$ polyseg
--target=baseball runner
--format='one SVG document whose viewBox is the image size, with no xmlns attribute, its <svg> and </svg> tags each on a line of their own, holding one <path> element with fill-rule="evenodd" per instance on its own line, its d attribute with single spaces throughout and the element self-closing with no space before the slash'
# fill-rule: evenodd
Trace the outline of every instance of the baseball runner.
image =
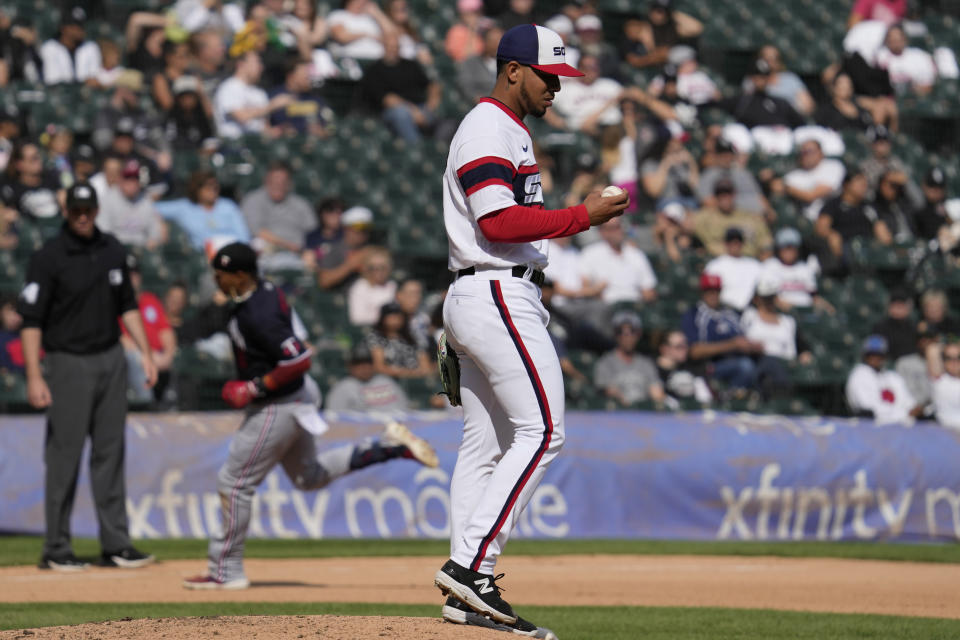
<svg viewBox="0 0 960 640">
<path fill-rule="evenodd" d="M 515 523 L 564 441 L 564 388 L 559 361 L 546 328 L 548 314 L 539 300 L 549 238 L 573 235 L 621 214 L 629 203 L 626 191 L 606 198 L 594 192 L 580 205 L 564 210 L 545 210 L 532 140 L 522 120 L 527 114 L 542 118 L 561 86 L 558 76 L 581 76 L 580 72 L 565 63 L 565 49 L 559 34 L 537 25 L 520 25 L 505 32 L 498 47 L 496 84 L 491 96 L 480 101 L 465 117 L 452 141 L 443 180 L 445 224 L 450 248 L 449 269 L 455 274 L 443 307 L 446 342 L 459 361 L 460 388 L 446 389 L 455 402 L 458 394 L 464 408 L 464 433 L 451 483 L 451 559 L 436 573 L 435 583 L 448 598 L 442 612 L 445 620 L 463 624 L 487 623 L 530 637 L 555 638 L 552 633 L 520 618 L 500 595 L 493 569 Z"/>
<path fill-rule="evenodd" d="M 390 422 L 380 439 L 316 453 L 314 437 L 327 429 L 318 413 L 319 389 L 307 373 L 313 351 L 304 344 L 305 334 L 282 294 L 272 283 L 258 279 L 257 256 L 249 245 L 237 242 L 221 248 L 212 260 L 217 286 L 235 302 L 228 325 L 239 377 L 224 384 L 222 398 L 233 408 L 247 408 L 242 425 L 230 444 L 229 457 L 218 473 L 218 490 L 222 503 L 223 531 L 211 539 L 208 551 L 208 573 L 184 580 L 183 586 L 189 589 L 242 589 L 250 586 L 241 562 L 254 491 L 278 461 L 294 485 L 301 490 L 315 490 L 352 471 L 395 458 L 411 458 L 429 467 L 437 466 L 437 455 L 431 446 L 399 423 Z"/>
</svg>

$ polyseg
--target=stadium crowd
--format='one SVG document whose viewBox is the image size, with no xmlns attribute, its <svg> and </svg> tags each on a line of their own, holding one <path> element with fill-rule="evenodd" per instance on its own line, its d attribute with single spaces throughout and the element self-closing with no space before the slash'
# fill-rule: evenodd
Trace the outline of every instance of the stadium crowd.
<svg viewBox="0 0 960 640">
<path fill-rule="evenodd" d="M 401 150 L 448 142 L 459 116 L 492 87 L 502 30 L 527 22 L 542 23 L 564 37 L 567 58 L 586 75 L 568 79 L 542 122 L 533 122 L 545 199 L 568 204 L 609 183 L 628 189 L 633 203 L 627 215 L 577 239 L 552 241 L 543 295 L 575 407 L 669 409 L 707 407 L 845 412 L 891 422 L 927 417 L 960 428 L 960 321 L 949 295 L 960 252 L 960 201 L 954 200 L 956 164 L 907 161 L 897 153 L 907 142 L 901 105 L 930 96 L 938 83 L 955 83 L 959 73 L 949 45 L 928 52 L 910 41 L 928 41 L 922 8 L 906 0 L 858 0 L 848 8 L 848 30 L 832 62 L 813 76 L 792 72 L 775 33 L 751 53 L 735 83 L 704 62 L 702 40 L 712 22 L 670 0 L 618 3 L 597 1 L 458 0 L 445 32 L 424 38 L 429 2 L 345 0 L 334 8 L 311 0 L 104 2 L 59 6 L 59 22 L 41 26 L 25 3 L 0 11 L 0 256 L 11 280 L 38 239 L 56 233 L 67 187 L 89 179 L 100 200 L 97 225 L 131 249 L 130 271 L 153 270 L 134 284 L 160 380 L 152 396 L 143 392 L 137 351 L 127 339 L 131 402 L 150 408 L 191 407 L 192 353 L 212 372 L 230 357 L 222 326 L 226 301 L 206 272 L 189 279 L 154 277 L 181 242 L 185 260 L 207 256 L 232 239 L 253 243 L 265 275 L 289 292 L 299 315 L 330 317 L 309 305 L 341 304 L 345 328 L 333 348 L 320 349 L 316 370 L 328 373 L 326 409 L 381 410 L 444 405 L 434 369 L 445 264 L 383 234 L 389 214 L 361 197 L 347 199 L 320 176 L 306 192 L 299 174 L 308 161 L 259 155 L 250 162 L 256 181 L 224 183 L 223 161 L 259 140 L 263 149 L 289 144 L 331 145 L 343 124 L 359 116 L 390 133 Z M 105 98 L 87 127 L 73 130 L 70 121 L 38 123 L 29 88 L 85 87 Z M 15 301 L 22 281 L 8 283 L 0 310 L 0 368 L 7 380 L 22 369 Z M 410 169 L 402 164 L 366 178 L 373 183 Z M 113 39 L 90 34 L 92 24 L 115 28 Z M 833 403 L 821 390 L 831 385 L 843 395 Z M 439 199 L 440 166 L 430 187 Z M 333 86 L 350 91 L 346 104 Z"/>
</svg>

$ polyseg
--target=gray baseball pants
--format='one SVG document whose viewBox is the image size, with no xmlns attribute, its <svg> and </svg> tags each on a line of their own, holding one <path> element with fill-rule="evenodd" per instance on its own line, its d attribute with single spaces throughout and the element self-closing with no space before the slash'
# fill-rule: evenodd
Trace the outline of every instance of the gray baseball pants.
<svg viewBox="0 0 960 640">
<path fill-rule="evenodd" d="M 44 457 L 45 463 L 45 500 L 46 534 L 43 552 L 45 556 L 58 557 L 72 553 L 70 534 L 70 518 L 74 501 L 81 458 L 87 436 L 91 438 L 90 479 L 98 519 L 100 544 L 104 552 L 118 552 L 130 546 L 126 505 L 124 469 L 127 369 L 122 347 L 118 344 L 100 353 L 79 355 L 62 352 L 49 352 L 44 359 L 45 378 L 51 393 L 52 403 L 47 412 L 47 428 Z"/>
</svg>

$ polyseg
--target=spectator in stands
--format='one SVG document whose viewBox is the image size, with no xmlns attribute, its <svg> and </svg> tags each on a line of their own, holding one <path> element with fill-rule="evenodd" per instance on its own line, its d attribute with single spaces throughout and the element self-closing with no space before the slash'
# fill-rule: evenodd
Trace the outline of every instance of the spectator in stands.
<svg viewBox="0 0 960 640">
<path fill-rule="evenodd" d="M 513 27 L 523 24 L 537 23 L 538 21 L 534 8 L 535 4 L 535 0 L 508 0 L 506 10 L 501 12 L 495 16 L 498 23 L 506 32 Z"/>
<path fill-rule="evenodd" d="M 249 230 L 254 237 L 256 248 L 260 251 L 259 264 L 264 270 L 299 269 L 303 267 L 301 256 L 307 234 L 314 228 L 315 218 L 308 202 L 292 191 L 291 169 L 284 162 L 275 162 L 267 169 L 262 186 L 246 195 L 240 205 Z"/>
<path fill-rule="evenodd" d="M 307 135 L 321 137 L 329 135 L 329 127 L 333 118 L 333 112 L 323 98 L 313 92 L 310 76 L 310 61 L 300 58 L 289 58 L 285 70 L 285 83 L 269 92 L 271 98 L 284 94 L 292 96 L 292 101 L 283 108 L 272 112 L 270 116 L 270 124 L 289 136 L 300 136 Z"/>
<path fill-rule="evenodd" d="M 937 79 L 937 68 L 931 55 L 919 48 L 906 46 L 909 42 L 902 26 L 895 24 L 889 28 L 882 48 L 876 53 L 876 67 L 887 71 L 892 85 L 899 95 L 910 92 L 920 95 L 928 95 Z"/>
<path fill-rule="evenodd" d="M 806 116 L 812 114 L 816 105 L 804 83 L 795 73 L 786 69 L 779 49 L 774 44 L 766 44 L 760 48 L 757 54 L 757 58 L 766 61 L 771 70 L 765 90 L 768 95 L 785 100 L 801 115 Z M 748 77 L 744 82 L 745 89 L 754 89 L 752 82 Z"/>
<path fill-rule="evenodd" d="M 206 30 L 192 34 L 189 40 L 191 55 L 190 73 L 199 79 L 207 96 L 215 96 L 220 84 L 227 79 L 228 74 L 224 67 L 226 56 L 226 47 L 223 40 L 216 31 Z"/>
<path fill-rule="evenodd" d="M 627 311 L 615 313 L 612 322 L 616 343 L 615 348 L 600 358 L 594 366 L 593 377 L 594 386 L 603 392 L 606 397 L 615 400 L 620 406 L 629 407 L 642 402 L 651 401 L 661 406 L 665 399 L 665 393 L 657 369 L 652 360 L 635 352 L 642 334 L 641 320 L 635 313 Z"/>
<path fill-rule="evenodd" d="M 459 89 L 464 96 L 472 102 L 476 102 L 480 99 L 489 95 L 495 83 L 496 77 L 496 55 L 500 39 L 503 34 L 503 30 L 497 26 L 491 26 L 483 32 L 483 47 L 480 52 L 457 63 L 457 80 Z M 480 1 L 476 0 L 479 6 Z"/>
<path fill-rule="evenodd" d="M 145 178 L 148 191 L 155 196 L 160 196 L 168 191 L 170 178 L 169 172 L 172 166 L 172 157 L 170 153 L 156 149 L 143 142 L 147 135 L 148 124 L 142 120 L 124 116 L 113 122 L 113 134 L 108 150 L 108 154 L 118 157 L 124 162 L 135 159 L 141 166 L 141 171 L 145 172 Z"/>
<path fill-rule="evenodd" d="M 754 291 L 760 276 L 761 266 L 757 259 L 744 255 L 744 234 L 740 228 L 731 225 L 724 233 L 724 253 L 710 260 L 704 268 L 704 272 L 719 277 L 723 284 L 720 295 L 720 302 L 725 305 L 738 311 L 743 311 L 750 303 L 754 296 Z"/>
<path fill-rule="evenodd" d="M 178 341 L 180 340 L 179 332 L 184 323 L 184 316 L 189 304 L 189 296 L 186 284 L 182 281 L 177 280 L 171 283 L 163 294 L 163 309 L 168 321 L 168 323 L 177 335 Z"/>
<path fill-rule="evenodd" d="M 789 227 L 779 229 L 775 237 L 775 255 L 762 262 L 761 278 L 777 283 L 777 307 L 786 313 L 792 310 L 821 310 L 832 315 L 836 310 L 828 301 L 818 294 L 818 279 L 820 272 L 820 265 L 815 255 L 811 254 L 805 259 L 801 261 L 802 236 L 797 229 Z"/>
<path fill-rule="evenodd" d="M 922 186 L 923 201 L 920 207 L 912 212 L 917 228 L 917 233 L 919 237 L 928 241 L 937 239 L 942 229 L 951 224 L 952 220 L 947 213 L 945 204 L 946 200 L 946 175 L 941 167 L 933 167 L 928 172 Z"/>
<path fill-rule="evenodd" d="M 662 65 L 666 62 L 670 49 L 676 45 L 693 41 L 703 32 L 703 25 L 700 21 L 685 13 L 672 9 L 672 0 L 652 0 L 648 7 L 648 13 L 644 19 L 628 20 L 624 27 L 628 39 L 638 44 L 626 58 L 627 63 L 639 68 Z"/>
<path fill-rule="evenodd" d="M 932 342 L 927 348 L 926 355 L 929 374 L 932 386 L 932 397 L 934 408 L 934 414 L 939 424 L 954 429 L 960 429 L 960 341 L 955 337 L 944 343 Z"/>
<path fill-rule="evenodd" d="M 883 22 L 889 26 L 897 23 L 905 17 L 908 6 L 907 0 L 856 0 L 852 8 L 847 23 L 848 30 L 861 21 L 874 20 Z"/>
<path fill-rule="evenodd" d="M 205 110 L 199 92 L 201 85 L 198 79 L 192 76 L 183 76 L 174 81 L 172 88 L 174 97 L 173 107 L 165 118 L 164 138 L 173 148 L 179 150 L 196 150 L 201 154 L 211 143 L 215 143 L 212 121 Z"/>
<path fill-rule="evenodd" d="M 677 97 L 685 103 L 693 105 L 700 105 L 720 99 L 721 95 L 718 88 L 712 79 L 699 68 L 695 50 L 691 47 L 684 45 L 680 45 L 671 49 L 668 58 L 668 65 L 675 69 Z M 648 88 L 649 93 L 656 98 L 663 96 L 664 76 L 660 75 L 651 82 Z"/>
<path fill-rule="evenodd" d="M 343 235 L 342 217 L 344 206 L 343 201 L 335 196 L 324 198 L 317 203 L 315 211 L 316 221 L 316 227 L 308 233 L 305 240 L 305 248 L 302 255 L 302 259 L 305 267 L 316 269 L 317 264 L 321 262 L 333 245 L 342 241 Z"/>
<path fill-rule="evenodd" d="M 2 296 L 0 300 L 0 373 L 10 374 L 15 373 L 23 373 L 25 365 L 20 334 L 23 320 L 16 308 L 16 299 L 11 296 Z"/>
<path fill-rule="evenodd" d="M 351 351 L 348 363 L 348 376 L 335 383 L 326 396 L 325 409 L 333 411 L 356 411 L 360 412 L 381 411 L 406 411 L 410 406 L 406 394 L 393 378 L 375 371 L 370 348 L 366 343 L 358 343 Z"/>
<path fill-rule="evenodd" d="M 821 261 L 830 264 L 842 259 L 846 252 L 846 246 L 855 238 L 875 239 L 879 243 L 886 245 L 892 243 L 892 236 L 888 227 L 879 217 L 875 209 L 864 201 L 866 194 L 867 184 L 865 176 L 858 170 L 853 170 L 843 177 L 841 194 L 827 201 L 820 212 L 815 225 L 815 231 L 823 240 L 829 249 L 830 255 L 821 255 Z"/>
<path fill-rule="evenodd" d="M 456 63 L 460 63 L 474 57 L 481 56 L 486 48 L 484 33 L 490 29 L 489 21 L 483 17 L 483 0 L 457 0 L 458 21 L 452 25 L 445 35 L 444 49 L 448 57 Z"/>
<path fill-rule="evenodd" d="M 619 69 L 620 59 L 617 50 L 611 43 L 607 42 L 603 32 L 602 22 L 597 14 L 585 13 L 576 20 L 574 24 L 580 55 L 580 69 L 582 67 L 584 56 L 590 56 L 594 58 L 599 66 L 599 75 L 613 79 L 620 76 Z"/>
<path fill-rule="evenodd" d="M 695 195 L 699 180 L 699 170 L 696 161 L 684 145 L 685 132 L 678 135 L 672 135 L 663 147 L 661 155 L 653 154 L 642 163 L 640 168 L 641 184 L 646 195 L 658 201 L 657 208 L 662 208 L 668 201 L 678 200 L 688 208 L 695 208 L 697 204 Z"/>
<path fill-rule="evenodd" d="M 921 415 L 922 409 L 910 394 L 902 377 L 894 371 L 886 369 L 888 354 L 887 339 L 879 335 L 870 335 L 865 340 L 861 348 L 862 362 L 856 365 L 849 374 L 845 387 L 846 399 L 851 412 L 855 415 L 873 418 L 878 423 L 904 422 Z"/>
<path fill-rule="evenodd" d="M 0 191 L 0 250 L 11 251 L 17 248 L 19 244 L 19 232 L 18 227 L 19 215 L 17 210 L 4 202 L 2 195 L 2 191 Z"/>
<path fill-rule="evenodd" d="M 740 322 L 740 316 L 735 310 L 724 308 L 720 302 L 720 293 L 723 284 L 720 277 L 703 272 L 700 279 L 701 300 L 683 315 L 682 328 L 690 347 L 689 359 L 707 364 L 711 379 L 719 380 L 736 390 L 749 390 L 755 388 L 757 377 L 756 365 L 751 357 L 762 352 L 764 345 L 744 337 Z"/>
<path fill-rule="evenodd" d="M 813 357 L 798 330 L 796 320 L 791 316 L 779 311 L 776 299 L 780 284 L 772 278 L 766 277 L 759 280 L 756 287 L 755 306 L 746 309 L 742 314 L 741 321 L 745 337 L 749 340 L 761 343 L 764 347 L 757 364 L 757 375 L 759 387 L 765 398 L 782 397 L 789 395 L 792 391 L 788 366 L 792 363 L 808 364 L 813 361 Z"/>
<path fill-rule="evenodd" d="M 712 256 L 720 256 L 727 252 L 726 235 L 730 229 L 737 229 L 743 239 L 743 254 L 748 257 L 763 259 L 770 254 L 772 243 L 770 231 L 763 218 L 753 213 L 736 208 L 736 188 L 734 182 L 727 178 L 722 178 L 715 182 L 712 201 L 716 204 L 710 207 L 704 207 L 693 216 L 692 223 L 693 232 Z"/>
<path fill-rule="evenodd" d="M 830 101 L 822 103 L 818 106 L 813 116 L 817 124 L 836 131 L 850 130 L 859 131 L 866 131 L 872 124 L 872 117 L 869 112 L 858 104 L 854 98 L 853 83 L 848 74 L 842 72 L 835 75 L 829 89 Z"/>
<path fill-rule="evenodd" d="M 331 43 L 330 50 L 334 56 L 364 60 L 377 60 L 385 55 L 384 45 L 386 36 L 395 32 L 395 28 L 388 18 L 373 0 L 345 0 L 341 9 L 330 12 L 327 17 L 327 23 Z"/>
<path fill-rule="evenodd" d="M 102 69 L 100 49 L 94 41 L 85 41 L 86 35 L 84 26 L 87 20 L 86 12 L 78 5 L 63 12 L 58 32 L 55 38 L 48 39 L 40 48 L 40 54 L 42 61 L 44 82 L 48 85 L 67 83 L 82 83 L 95 78 Z"/>
<path fill-rule="evenodd" d="M 324 289 L 331 289 L 346 284 L 352 283 L 362 269 L 370 239 L 370 232 L 373 222 L 373 213 L 365 207 L 355 206 L 343 212 L 341 219 L 343 233 L 340 241 L 333 243 L 318 262 L 318 285 Z"/>
<path fill-rule="evenodd" d="M 435 367 L 430 361 L 425 350 L 418 346 L 409 330 L 408 318 L 398 304 L 390 301 L 381 308 L 378 320 L 367 338 L 376 372 L 396 378 L 430 378 L 435 372 Z"/>
<path fill-rule="evenodd" d="M 586 319 L 586 315 L 568 307 L 562 307 L 558 306 L 557 286 L 548 276 L 542 287 L 541 301 L 550 315 L 547 328 L 555 345 L 561 353 L 561 360 L 567 349 L 582 350 L 600 354 L 610 350 L 615 346 L 613 340 Z M 573 375 L 585 382 L 585 377 L 578 370 Z"/>
<path fill-rule="evenodd" d="M 667 203 L 657 214 L 656 222 L 653 230 L 655 241 L 664 248 L 669 259 L 675 263 L 683 261 L 683 254 L 688 252 L 694 246 L 693 223 L 693 215 L 680 201 L 673 201 Z"/>
<path fill-rule="evenodd" d="M 168 112 L 173 109 L 175 101 L 174 85 L 178 79 L 195 78 L 187 72 L 190 65 L 190 53 L 188 43 L 184 42 L 175 43 L 169 40 L 164 43 L 163 49 L 165 65 L 163 70 L 152 78 L 151 94 L 156 105 L 162 112 Z M 213 116 L 212 106 L 201 86 L 197 83 L 194 89 L 207 116 Z"/>
<path fill-rule="evenodd" d="M 145 195 L 142 185 L 141 165 L 135 160 L 128 160 L 123 168 L 118 187 L 107 189 L 100 201 L 100 212 L 95 223 L 101 230 L 112 234 L 122 243 L 129 246 L 143 247 L 149 251 L 153 251 L 166 242 L 168 234 L 167 226 L 157 211 L 153 199 Z"/>
<path fill-rule="evenodd" d="M 347 306 L 350 323 L 356 326 L 367 327 L 374 325 L 378 320 L 381 308 L 386 304 L 394 302 L 397 290 L 397 282 L 391 279 L 393 264 L 390 252 L 383 247 L 370 247 L 365 253 L 364 261 L 358 278 L 350 285 L 347 295 Z"/>
<path fill-rule="evenodd" d="M 239 4 L 225 3 L 220 0 L 213 1 L 205 0 L 177 0 L 173 9 L 177 24 L 191 33 L 195 33 L 203 30 L 211 30 L 219 34 L 223 38 L 228 38 L 243 26 L 243 16 L 242 9 Z"/>
<path fill-rule="evenodd" d="M 749 72 L 749 79 L 754 90 L 719 100 L 715 104 L 730 113 L 739 122 L 750 128 L 761 126 L 784 127 L 794 128 L 805 124 L 803 117 L 784 99 L 772 96 L 767 91 L 772 69 L 769 63 L 763 59 L 756 59 Z"/>
<path fill-rule="evenodd" d="M 232 200 L 220 196 L 220 185 L 213 171 L 201 170 L 191 174 L 187 187 L 187 197 L 175 200 L 158 202 L 156 208 L 164 218 L 177 224 L 184 229 L 194 247 L 201 250 L 207 249 L 207 242 L 228 239 L 250 243 L 250 233 L 240 210 Z"/>
<path fill-rule="evenodd" d="M 138 262 L 131 253 L 128 257 L 131 284 L 135 292 L 146 338 L 157 370 L 157 381 L 152 389 L 147 386 L 141 362 L 142 357 L 134 341 L 121 321 L 120 326 L 122 333 L 120 340 L 127 362 L 127 396 L 132 402 L 149 403 L 162 397 L 167 387 L 177 350 L 177 340 L 173 329 L 168 322 L 162 303 L 153 293 L 143 290 L 143 281 Z"/>
<path fill-rule="evenodd" d="M 922 294 L 920 301 L 921 318 L 916 329 L 921 333 L 927 332 L 941 339 L 952 337 L 960 338 L 960 319 L 950 314 L 947 293 L 941 289 L 929 289 Z"/>
<path fill-rule="evenodd" d="M 860 168 L 868 179 L 868 200 L 873 200 L 876 195 L 876 189 L 882 176 L 886 173 L 893 173 L 896 181 L 904 184 L 904 192 L 914 207 L 919 207 L 923 201 L 923 196 L 915 182 L 910 179 L 910 173 L 905 163 L 892 153 L 889 130 L 884 125 L 874 125 L 867 129 L 866 138 L 871 144 L 872 155 L 860 164 Z"/>
<path fill-rule="evenodd" d="M 929 332 L 919 331 L 915 350 L 896 359 L 894 363 L 894 370 L 903 378 L 908 390 L 918 405 L 924 407 L 924 415 L 930 415 L 929 411 L 932 398 L 932 381 L 929 375 L 926 355 L 929 345 L 938 341 L 937 335 Z"/>
<path fill-rule="evenodd" d="M 43 170 L 43 160 L 39 146 L 28 140 L 21 140 L 13 148 L 0 190 L 0 198 L 8 206 L 17 210 L 19 214 L 28 220 L 35 221 L 39 220 L 58 221 L 64 193 L 58 178 L 51 172 Z"/>
<path fill-rule="evenodd" d="M 655 362 L 661 382 L 667 396 L 668 406 L 673 399 L 678 405 L 671 408 L 679 408 L 679 401 L 695 402 L 700 405 L 706 406 L 712 403 L 712 393 L 704 378 L 691 370 L 689 360 L 689 344 L 685 333 L 677 328 L 663 333 L 658 345 L 658 355 Z"/>
<path fill-rule="evenodd" d="M 267 118 L 273 112 L 286 107 L 294 100 L 293 96 L 285 93 L 270 99 L 265 91 L 257 86 L 263 71 L 263 65 L 260 55 L 254 51 L 248 51 L 237 59 L 235 73 L 220 85 L 214 99 L 214 114 L 219 136 L 227 138 L 238 138 L 245 134 L 258 134 L 277 135 L 277 131 L 269 126 Z"/>
<path fill-rule="evenodd" d="M 554 116 L 546 118 L 554 127 L 576 131 L 583 131 L 591 135 L 598 135 L 601 128 L 619 124 L 622 120 L 622 114 L 619 108 L 619 103 L 623 96 L 623 85 L 609 77 L 601 77 L 600 62 L 595 56 L 584 54 L 581 58 L 579 69 L 584 76 L 565 80 L 562 91 L 556 94 L 554 101 L 554 110 L 546 112 Z"/>
<path fill-rule="evenodd" d="M 786 193 L 804 208 L 804 213 L 809 220 L 816 220 L 825 200 L 839 190 L 844 181 L 845 169 L 842 163 L 835 159 L 825 157 L 819 142 L 811 138 L 802 143 L 798 151 L 798 167 L 785 174 L 784 183 Z"/>
<path fill-rule="evenodd" d="M 579 62 L 581 55 L 580 48 L 576 46 L 575 35 L 575 25 L 574 20 L 578 18 L 572 18 L 568 15 L 562 12 L 553 16 L 544 23 L 545 27 L 552 30 L 560 36 L 564 44 L 566 62 L 575 68 L 579 68 Z"/>
<path fill-rule="evenodd" d="M 72 182 L 87 182 L 97 171 L 97 154 L 91 145 L 83 143 L 76 146 L 71 153 L 71 164 L 73 171 L 73 178 Z"/>
<path fill-rule="evenodd" d="M 913 316 L 914 305 L 912 296 L 904 286 L 897 286 L 890 291 L 886 317 L 872 326 L 871 333 L 882 336 L 886 340 L 889 350 L 889 356 L 894 360 L 912 352 L 916 349 L 918 332 Z"/>
<path fill-rule="evenodd" d="M 904 195 L 905 177 L 901 172 L 889 171 L 881 176 L 872 205 L 878 216 L 879 220 L 883 222 L 891 233 L 893 241 L 897 243 L 905 243 L 912 242 L 915 237 L 915 226 L 911 210 Z"/>
<path fill-rule="evenodd" d="M 29 17 L 24 15 L 12 16 L 8 10 L 0 10 L 0 87 L 6 86 L 11 82 L 25 81 L 34 85 L 42 81 L 42 60 L 36 45 L 37 41 L 37 31 Z"/>
<path fill-rule="evenodd" d="M 113 188 L 118 188 L 122 178 L 122 171 L 128 160 L 126 157 L 109 150 L 103 156 L 99 170 L 90 177 L 90 182 L 98 196 L 98 200 L 104 197 L 108 189 Z"/>
<path fill-rule="evenodd" d="M 71 150 L 74 140 L 73 132 L 69 128 L 53 124 L 48 124 L 40 139 L 44 141 L 46 160 L 46 167 L 56 175 L 59 182 L 64 188 L 68 188 L 73 182 L 73 172 L 71 164 Z"/>
<path fill-rule="evenodd" d="M 436 120 L 436 112 L 441 102 L 441 84 L 429 79 L 423 67 L 418 61 L 402 59 L 399 55 L 399 43 L 395 34 L 389 33 L 384 36 L 384 57 L 367 68 L 361 81 L 360 90 L 368 106 L 376 112 L 380 113 L 393 132 L 408 142 L 418 142 L 423 134 L 432 128 Z"/>
<path fill-rule="evenodd" d="M 430 316 L 422 307 L 424 292 L 423 282 L 415 278 L 409 277 L 400 281 L 396 287 L 395 301 L 408 316 L 410 332 L 417 344 L 428 351 L 433 342 L 430 330 Z"/>
<path fill-rule="evenodd" d="M 164 68 L 163 51 L 163 45 L 166 40 L 165 28 L 161 25 L 154 25 L 136 26 L 133 18 L 138 14 L 143 14 L 147 12 L 135 12 L 128 23 L 127 30 L 127 62 L 130 67 L 141 72 L 145 80 L 149 82 L 156 73 L 160 73 Z M 132 27 L 135 35 L 130 36 Z M 148 14 L 154 17 L 156 14 Z"/>
<path fill-rule="evenodd" d="M 627 240 L 623 220 L 617 216 L 598 227 L 601 240 L 585 247 L 581 253 L 580 264 L 581 272 L 591 285 L 605 284 L 600 295 L 604 303 L 609 306 L 621 302 L 653 302 L 656 298 L 657 278 L 645 254 L 639 249 Z"/>
<path fill-rule="evenodd" d="M 744 167 L 746 156 L 738 154 L 734 146 L 726 138 L 721 137 L 716 140 L 714 147 L 714 165 L 701 171 L 698 184 L 697 195 L 704 209 L 718 207 L 715 191 L 717 184 L 722 180 L 728 180 L 732 183 L 733 189 L 735 210 L 753 214 L 767 214 L 768 218 L 776 216 L 764 195 L 760 185 L 750 171 Z"/>
<path fill-rule="evenodd" d="M 407 0 L 386 0 L 384 9 L 385 13 L 390 20 L 398 36 L 400 57 L 409 60 L 415 60 L 425 67 L 432 67 L 433 59 L 429 48 L 423 41 L 412 19 L 409 5 Z"/>
</svg>

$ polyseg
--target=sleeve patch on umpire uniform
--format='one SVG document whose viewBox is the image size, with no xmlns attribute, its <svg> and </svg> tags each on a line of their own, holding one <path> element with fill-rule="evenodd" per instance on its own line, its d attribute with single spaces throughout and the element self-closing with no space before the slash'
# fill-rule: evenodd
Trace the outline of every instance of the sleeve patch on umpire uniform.
<svg viewBox="0 0 960 640">
<path fill-rule="evenodd" d="M 123 282 L 123 273 L 121 269 L 111 269 L 108 274 L 109 281 L 111 285 L 116 286 L 120 286 Z"/>
<path fill-rule="evenodd" d="M 35 282 L 31 282 L 26 285 L 21 292 L 20 297 L 28 304 L 33 305 L 37 302 L 39 294 L 39 284 Z"/>
</svg>

